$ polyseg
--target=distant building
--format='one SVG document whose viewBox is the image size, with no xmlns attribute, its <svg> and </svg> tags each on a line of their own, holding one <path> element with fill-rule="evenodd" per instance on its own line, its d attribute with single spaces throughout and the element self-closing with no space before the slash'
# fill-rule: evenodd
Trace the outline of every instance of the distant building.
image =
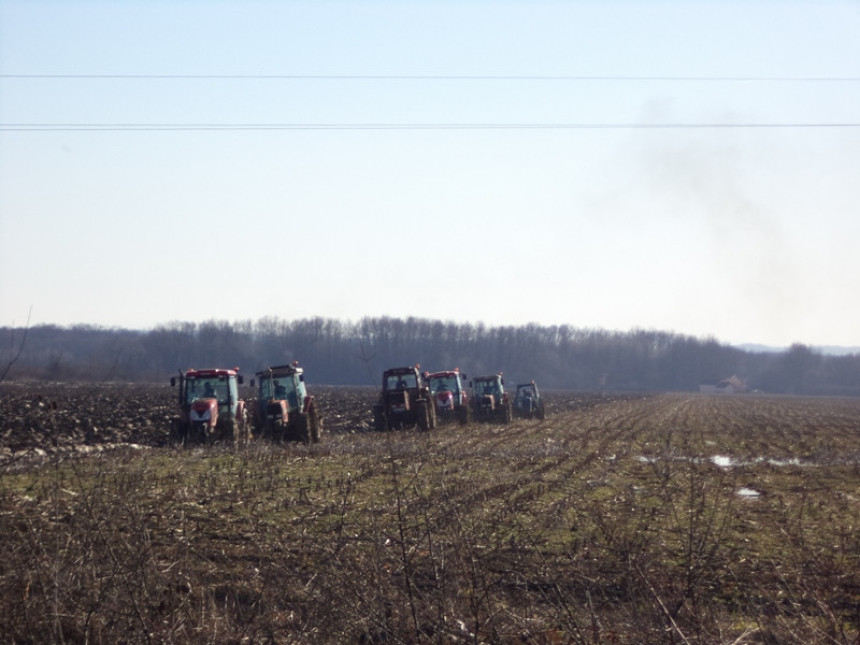
<svg viewBox="0 0 860 645">
<path fill-rule="evenodd" d="M 722 394 L 730 394 L 747 392 L 748 388 L 745 382 L 734 375 L 724 379 L 715 384 L 700 384 L 699 389 L 699 393 Z"/>
</svg>

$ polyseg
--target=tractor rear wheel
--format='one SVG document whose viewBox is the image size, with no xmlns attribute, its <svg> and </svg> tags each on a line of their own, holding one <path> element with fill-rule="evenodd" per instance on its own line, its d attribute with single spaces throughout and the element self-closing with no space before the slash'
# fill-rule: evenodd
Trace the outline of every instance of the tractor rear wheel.
<svg viewBox="0 0 860 645">
<path fill-rule="evenodd" d="M 304 443 L 309 444 L 311 439 L 310 432 L 310 427 L 308 415 L 304 414 L 299 414 L 296 419 L 294 427 L 295 433 L 295 439 Z"/>
<path fill-rule="evenodd" d="M 222 418 L 218 420 L 213 437 L 214 442 L 233 443 L 236 435 L 236 419 L 226 419 Z"/>
<path fill-rule="evenodd" d="M 185 447 L 187 446 L 189 439 L 189 424 L 177 417 L 172 420 L 170 438 L 171 443 Z"/>
<path fill-rule="evenodd" d="M 422 431 L 428 431 L 431 427 L 431 421 L 430 414 L 426 400 L 419 400 L 416 404 L 416 408 L 417 424 Z"/>
<path fill-rule="evenodd" d="M 315 406 L 312 406 L 309 412 L 310 422 L 309 421 L 310 438 L 311 442 L 316 443 L 320 442 L 320 436 L 322 429 L 321 427 L 322 421 Z"/>
<path fill-rule="evenodd" d="M 205 444 L 207 441 L 207 426 L 200 423 L 190 423 L 187 429 L 186 444 L 191 443 Z"/>
<path fill-rule="evenodd" d="M 460 425 L 467 425 L 470 420 L 470 408 L 466 405 L 462 405 L 457 409 L 456 414 Z"/>
<path fill-rule="evenodd" d="M 374 429 L 377 431 L 384 431 L 387 429 L 387 425 L 385 415 L 382 406 L 374 406 L 373 410 L 374 422 Z"/>
</svg>

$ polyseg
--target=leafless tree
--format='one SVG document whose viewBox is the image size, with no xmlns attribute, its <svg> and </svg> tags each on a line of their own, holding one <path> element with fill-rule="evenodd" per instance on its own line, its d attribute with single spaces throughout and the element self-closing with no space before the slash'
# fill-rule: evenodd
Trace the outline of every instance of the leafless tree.
<svg viewBox="0 0 860 645">
<path fill-rule="evenodd" d="M 17 347 L 15 345 L 15 327 L 13 326 L 10 331 L 10 336 L 9 359 L 0 377 L 0 383 L 4 380 L 15 363 L 19 360 L 24 348 L 28 332 L 30 319 L 32 312 L 32 305 L 28 312 L 27 320 L 23 329 L 22 335 Z"/>
</svg>

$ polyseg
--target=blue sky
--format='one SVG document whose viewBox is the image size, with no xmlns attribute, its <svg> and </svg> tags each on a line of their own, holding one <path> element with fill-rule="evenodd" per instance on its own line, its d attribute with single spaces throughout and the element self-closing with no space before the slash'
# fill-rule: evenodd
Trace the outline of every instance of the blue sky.
<svg viewBox="0 0 860 645">
<path fill-rule="evenodd" d="M 367 315 L 412 316 L 496 325 L 532 322 L 618 330 L 657 329 L 739 343 L 860 345 L 860 253 L 860 2 L 176 2 L 1 2 L 0 22 L 0 325 L 55 323 L 147 328 L 166 322 L 323 316 L 354 320 Z"/>
</svg>

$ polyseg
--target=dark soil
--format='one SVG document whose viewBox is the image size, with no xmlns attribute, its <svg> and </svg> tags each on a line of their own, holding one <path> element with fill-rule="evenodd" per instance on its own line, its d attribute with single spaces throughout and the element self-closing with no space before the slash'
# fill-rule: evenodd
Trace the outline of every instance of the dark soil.
<svg viewBox="0 0 860 645">
<path fill-rule="evenodd" d="M 492 643 L 545 645 L 559 643 L 831 643 L 860 643 L 860 399 L 672 394 L 547 393 L 547 419 L 443 425 L 431 432 L 371 430 L 375 388 L 311 387 L 323 414 L 324 433 L 319 444 L 251 442 L 249 446 L 171 446 L 168 441 L 177 395 L 168 385 L 0 384 L 0 640 L 5 643 Z"/>
</svg>

